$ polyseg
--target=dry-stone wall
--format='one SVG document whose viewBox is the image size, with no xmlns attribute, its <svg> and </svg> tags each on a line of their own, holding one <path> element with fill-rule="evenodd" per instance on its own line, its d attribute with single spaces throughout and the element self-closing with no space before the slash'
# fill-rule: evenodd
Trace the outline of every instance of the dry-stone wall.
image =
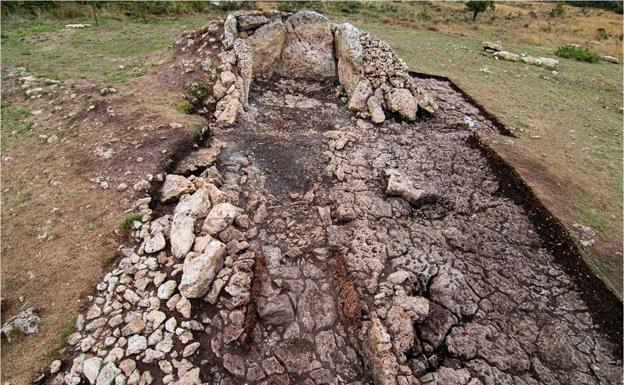
<svg viewBox="0 0 624 385">
<path fill-rule="evenodd" d="M 318 79 L 337 78 L 349 99 L 348 108 L 362 117 L 369 118 L 375 123 L 382 123 L 386 118 L 386 113 L 393 113 L 408 121 L 415 120 L 419 108 L 432 114 L 438 109 L 432 98 L 417 87 L 404 61 L 397 57 L 390 45 L 348 23 L 336 25 L 323 15 L 312 11 L 303 11 L 292 14 L 274 11 L 270 12 L 249 11 L 229 14 L 223 23 L 222 45 L 224 50 L 219 56 L 221 63 L 217 68 L 218 74 L 212 91 L 216 104 L 215 116 L 218 122 L 229 125 L 234 123 L 238 115 L 246 109 L 252 79 L 274 75 L 285 77 L 313 80 Z M 202 30 L 186 39 L 206 39 L 208 30 L 219 28 L 219 24 L 212 24 L 206 31 Z"/>
</svg>

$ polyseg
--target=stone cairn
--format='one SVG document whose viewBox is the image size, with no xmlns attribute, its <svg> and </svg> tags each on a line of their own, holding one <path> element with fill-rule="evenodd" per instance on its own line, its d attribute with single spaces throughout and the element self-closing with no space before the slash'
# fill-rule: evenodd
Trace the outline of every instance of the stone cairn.
<svg viewBox="0 0 624 385">
<path fill-rule="evenodd" d="M 432 114 L 438 109 L 432 98 L 417 87 L 409 73 L 407 65 L 394 52 L 390 45 L 348 23 L 332 24 L 328 18 L 314 11 L 302 11 L 292 14 L 275 11 L 267 12 L 247 11 L 229 14 L 222 24 L 223 32 L 220 39 L 224 50 L 218 55 L 220 62 L 214 70 L 213 98 L 212 102 L 216 103 L 215 114 L 216 121 L 225 125 L 233 125 L 238 117 L 248 108 L 249 89 L 253 79 L 275 75 L 291 78 L 323 80 L 337 78 L 348 99 L 348 108 L 363 118 L 369 118 L 375 123 L 382 123 L 386 118 L 387 111 L 409 121 L 415 120 L 419 108 Z M 199 55 L 208 55 L 204 49 L 214 39 L 209 36 L 221 30 L 221 22 L 215 21 L 205 28 L 186 34 L 176 42 L 177 46 L 195 46 Z"/>
</svg>

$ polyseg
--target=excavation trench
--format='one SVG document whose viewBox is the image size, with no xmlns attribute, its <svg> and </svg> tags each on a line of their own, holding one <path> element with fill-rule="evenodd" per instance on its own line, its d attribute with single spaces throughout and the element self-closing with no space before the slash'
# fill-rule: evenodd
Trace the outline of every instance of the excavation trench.
<svg viewBox="0 0 624 385">
<path fill-rule="evenodd" d="M 156 254 L 130 251 L 94 294 L 95 303 L 115 300 L 125 305 L 106 314 L 106 325 L 88 327 L 104 317 L 88 316 L 87 325 L 77 338 L 76 351 L 95 352 L 107 360 L 115 346 L 125 354 L 110 360 L 123 370 L 126 360 L 134 361 L 137 369 L 128 370 L 128 382 L 193 384 L 198 383 L 223 384 L 528 384 L 621 383 L 621 318 L 598 309 L 621 309 L 617 300 L 606 295 L 592 275 L 584 278 L 592 283 L 584 287 L 574 269 L 567 268 L 552 235 L 543 236 L 546 211 L 527 189 L 508 186 L 526 186 L 505 164 L 478 145 L 479 132 L 500 133 L 500 127 L 443 79 L 415 78 L 419 86 L 433 95 L 440 110 L 410 123 L 390 118 L 376 126 L 349 113 L 333 80 L 315 82 L 274 77 L 252 83 L 247 113 L 229 129 L 209 122 L 209 135 L 198 148 L 188 145 L 180 149 L 172 170 L 203 149 L 221 147 L 214 169 L 197 168 L 185 174 L 196 184 L 216 183 L 228 201 L 244 210 L 233 223 L 211 236 L 227 245 L 227 257 L 208 294 L 186 302 L 178 294 L 151 301 L 169 279 L 180 285 L 183 260 L 172 257 L 171 240 Z M 123 332 L 123 344 L 113 330 L 126 327 L 137 317 L 147 321 L 140 332 Z M 174 212 L 176 204 L 152 203 L 155 222 Z M 148 349 L 128 354 L 132 338 L 145 335 Z M 120 283 L 145 295 L 137 302 L 125 291 L 117 291 Z M 162 312 L 170 324 L 155 325 L 153 312 Z M 205 234 L 200 220 L 193 228 L 198 237 Z M 120 326 L 110 326 L 110 318 L 122 314 Z M 171 349 L 162 349 L 162 340 L 171 340 Z M 389 188 L 394 177 L 405 183 Z M 116 337 L 114 345 L 106 345 L 107 337 Z"/>
<path fill-rule="evenodd" d="M 212 137 L 226 144 L 216 165 L 226 180 L 238 181 L 240 188 L 239 206 L 257 220 L 257 234 L 249 247 L 257 252 L 254 279 L 242 337 L 209 352 L 208 337 L 202 338 L 202 353 L 189 360 L 200 368 L 221 367 L 215 377 L 202 370 L 202 381 L 213 382 L 218 378 L 234 383 L 254 382 L 285 383 L 395 383 L 383 376 L 395 376 L 396 381 L 417 377 L 423 383 L 463 383 L 466 378 L 478 379 L 483 383 L 516 383 L 619 382 L 621 362 L 616 320 L 581 299 L 593 298 L 577 284 L 577 277 L 551 254 L 553 241 L 543 242 L 535 208 L 524 211 L 524 200 L 517 195 L 529 192 L 507 187 L 522 181 L 508 177 L 504 169 L 475 143 L 479 131 L 493 133 L 500 129 L 444 80 L 421 78 L 421 86 L 436 94 L 441 113 L 414 123 L 390 120 L 375 129 L 353 117 L 333 91 L 336 85 L 275 78 L 253 83 L 250 98 L 251 119 L 243 119 L 231 129 L 216 129 Z M 385 169 L 400 170 L 440 197 L 413 206 L 401 198 L 387 196 Z M 427 298 L 430 308 L 426 317 L 406 322 L 394 305 L 402 298 Z M 391 359 L 374 343 L 371 325 L 379 320 L 390 337 Z M 258 304 L 267 302 L 293 310 L 259 315 Z M 244 362 L 244 371 L 232 374 L 231 364 L 222 367 L 225 354 Z M 197 308 L 212 317 L 217 312 L 199 301 Z M 390 276 L 399 271 L 409 278 L 399 283 Z M 618 305 L 609 297 L 602 299 L 605 309 Z M 584 343 L 594 348 L 586 354 L 577 346 Z M 413 335 L 401 329 L 412 325 Z M 265 369 L 277 363 L 283 369 Z M 575 369 L 565 362 L 575 362 Z"/>
</svg>

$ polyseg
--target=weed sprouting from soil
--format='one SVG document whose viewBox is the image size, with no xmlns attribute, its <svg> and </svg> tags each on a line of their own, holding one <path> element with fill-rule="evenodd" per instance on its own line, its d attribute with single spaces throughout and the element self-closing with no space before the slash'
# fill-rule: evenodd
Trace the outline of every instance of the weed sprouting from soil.
<svg viewBox="0 0 624 385">
<path fill-rule="evenodd" d="M 119 256 L 115 253 L 111 253 L 113 254 L 107 254 L 103 256 L 101 260 L 104 267 L 106 267 L 110 266 L 114 264 L 118 257 Z"/>
<path fill-rule="evenodd" d="M 174 104 L 174 107 L 176 111 L 187 114 L 191 111 L 192 107 L 191 101 L 185 100 Z"/>
<path fill-rule="evenodd" d="M 76 331 L 76 318 L 78 317 L 73 317 L 59 333 L 57 341 L 56 351 L 66 348 L 68 344 L 67 341 L 70 335 Z"/>
<path fill-rule="evenodd" d="M 203 132 L 203 125 L 201 124 L 192 124 L 190 128 L 191 134 L 196 138 L 200 138 Z"/>
<path fill-rule="evenodd" d="M 131 229 L 133 222 L 137 221 L 141 221 L 142 217 L 143 216 L 139 214 L 135 214 L 126 217 L 118 224 L 117 229 L 122 232 L 125 232 Z"/>
</svg>

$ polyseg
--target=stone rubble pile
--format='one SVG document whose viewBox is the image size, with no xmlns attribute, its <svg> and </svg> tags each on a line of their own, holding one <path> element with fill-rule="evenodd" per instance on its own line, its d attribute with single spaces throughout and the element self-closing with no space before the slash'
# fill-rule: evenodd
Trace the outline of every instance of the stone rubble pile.
<svg viewBox="0 0 624 385">
<path fill-rule="evenodd" d="M 224 51 L 218 54 L 219 64 L 210 71 L 213 82 L 211 100 L 216 103 L 215 114 L 217 122 L 231 126 L 248 106 L 249 89 L 254 78 L 267 77 L 275 74 L 288 78 L 321 79 L 337 78 L 349 99 L 348 108 L 363 118 L 369 118 L 376 123 L 382 123 L 386 118 L 386 111 L 409 121 L 415 120 L 419 109 L 434 114 L 438 107 L 431 97 L 414 83 L 403 60 L 397 57 L 390 45 L 348 23 L 334 25 L 324 15 L 311 11 L 302 11 L 292 14 L 274 11 L 263 13 L 259 11 L 229 13 L 223 24 L 221 40 Z M 175 43 L 184 49 L 193 47 L 199 55 L 206 55 L 206 46 L 217 41 L 220 25 L 214 22 L 206 28 L 187 34 Z"/>
<path fill-rule="evenodd" d="M 217 353 L 220 345 L 232 343 L 244 337 L 255 259 L 255 253 L 248 250 L 247 237 L 254 237 L 254 232 L 246 215 L 237 207 L 239 186 L 225 180 L 213 165 L 198 176 L 167 175 L 160 193 L 160 202 L 177 202 L 173 213 L 152 219 L 153 212 L 149 207 L 150 197 L 138 200 L 133 207 L 142 214 L 142 221 L 134 221 L 132 235 L 141 246 L 121 249 L 122 258 L 116 268 L 107 274 L 97 286 L 95 295 L 89 297 L 89 309 L 76 319 L 76 330 L 67 340 L 77 354 L 71 366 L 53 376 L 52 384 L 76 385 L 85 382 L 99 385 L 148 384 L 157 383 L 183 385 L 200 384 L 200 369 L 191 359 L 203 349 L 211 349 Z M 190 298 L 206 303 L 206 309 L 192 305 Z M 214 337 L 208 344 L 201 342 L 212 329 Z M 158 372 L 144 368 L 145 364 L 158 364 Z M 216 311 L 206 311 L 212 305 Z"/>
</svg>

